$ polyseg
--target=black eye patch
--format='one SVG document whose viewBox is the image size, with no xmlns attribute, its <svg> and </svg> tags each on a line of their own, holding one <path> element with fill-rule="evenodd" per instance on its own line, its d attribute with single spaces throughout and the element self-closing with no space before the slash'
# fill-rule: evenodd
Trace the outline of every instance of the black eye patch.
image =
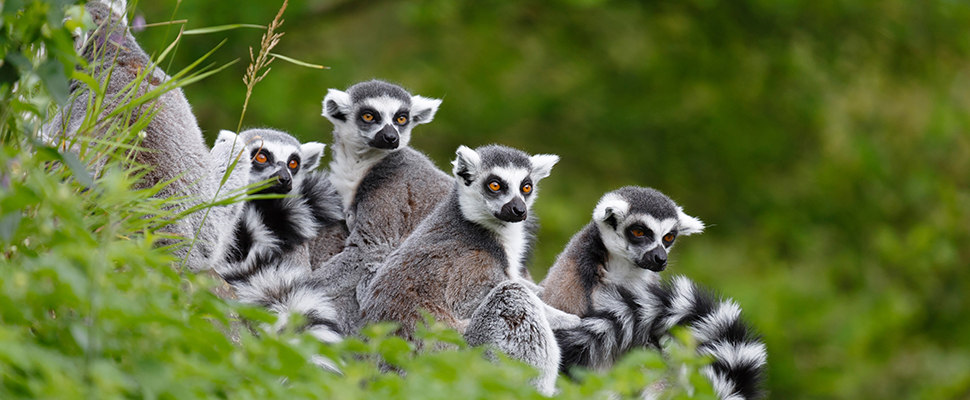
<svg viewBox="0 0 970 400">
<path fill-rule="evenodd" d="M 400 111 L 396 114 L 395 115 L 394 119 L 394 123 L 398 125 L 399 126 L 406 126 L 410 121 L 409 115 L 407 111 L 406 110 L 404 111 Z"/>
<path fill-rule="evenodd" d="M 380 125 L 381 117 L 377 110 L 371 107 L 363 107 L 358 110 L 357 116 L 355 122 L 359 130 L 364 131 L 368 131 Z M 367 115 L 369 115 L 371 119 L 367 120 Z"/>
<path fill-rule="evenodd" d="M 291 155 L 287 163 L 287 167 L 292 170 L 293 174 L 294 174 L 299 171 L 301 166 L 302 166 L 301 161 L 299 156 L 295 154 L 294 154 L 292 155 Z"/>
<path fill-rule="evenodd" d="M 677 236 L 677 232 L 675 231 L 671 231 L 662 237 L 662 243 L 667 247 L 671 246 L 675 240 Z"/>
<path fill-rule="evenodd" d="M 535 188 L 532 182 L 531 178 L 525 178 L 520 185 L 520 191 L 526 196 L 530 196 Z"/>
<path fill-rule="evenodd" d="M 270 167 L 274 162 L 274 158 L 272 154 L 268 152 L 264 149 L 259 148 L 255 148 L 250 152 L 251 168 L 252 168 L 258 171 Z M 257 156 L 261 154 L 266 157 L 266 161 L 262 163 L 257 162 Z"/>
<path fill-rule="evenodd" d="M 508 188 L 508 183 L 496 175 L 493 174 L 486 178 L 483 183 L 484 187 L 483 189 L 485 193 L 494 197 L 497 197 L 507 192 Z"/>
<path fill-rule="evenodd" d="M 635 224 L 628 227 L 625 231 L 625 235 L 628 241 L 632 243 L 645 243 L 653 240 L 654 236 L 654 232 L 640 224 Z"/>
</svg>

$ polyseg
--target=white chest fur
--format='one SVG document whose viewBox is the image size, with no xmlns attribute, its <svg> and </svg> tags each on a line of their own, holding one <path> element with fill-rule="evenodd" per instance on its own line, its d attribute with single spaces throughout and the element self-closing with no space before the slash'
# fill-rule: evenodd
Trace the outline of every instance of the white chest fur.
<svg viewBox="0 0 970 400">
<path fill-rule="evenodd" d="M 504 248 L 508 262 L 508 269 L 506 272 L 510 279 L 517 279 L 521 278 L 522 259 L 526 246 L 526 236 L 524 223 L 509 223 L 504 226 L 499 233 L 499 240 Z"/>
<path fill-rule="evenodd" d="M 342 199 L 344 210 L 348 210 L 354 199 L 357 188 L 365 175 L 382 159 L 385 153 L 366 149 L 358 150 L 342 144 L 336 139 L 333 151 L 333 160 L 330 164 L 331 173 L 330 178 L 332 183 Z M 348 224 L 352 217 L 348 214 Z"/>
<path fill-rule="evenodd" d="M 640 268 L 635 265 L 627 258 L 610 254 L 607 261 L 605 279 L 608 282 L 620 287 L 625 287 L 631 290 L 637 291 L 644 287 L 640 282 L 655 282 L 659 280 L 659 274 L 649 270 Z"/>
</svg>

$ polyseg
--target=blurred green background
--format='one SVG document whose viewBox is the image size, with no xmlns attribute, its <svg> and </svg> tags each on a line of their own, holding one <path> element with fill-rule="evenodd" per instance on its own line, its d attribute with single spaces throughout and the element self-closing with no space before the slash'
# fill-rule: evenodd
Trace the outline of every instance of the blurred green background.
<svg viewBox="0 0 970 400">
<path fill-rule="evenodd" d="M 703 235 L 680 240 L 668 273 L 684 274 L 739 301 L 748 319 L 763 333 L 768 346 L 772 399 L 970 399 L 970 181 L 970 5 L 963 1 L 715 0 L 671 1 L 366 1 L 292 0 L 285 13 L 284 36 L 275 52 L 333 69 L 313 70 L 276 60 L 269 75 L 256 86 L 243 126 L 284 129 L 303 139 L 330 143 L 332 126 L 319 112 L 326 88 L 341 88 L 375 77 L 400 83 L 417 94 L 445 99 L 433 123 L 415 129 L 412 144 L 446 170 L 458 144 L 473 146 L 497 142 L 535 153 L 558 153 L 562 160 L 543 184 L 536 210 L 543 223 L 532 274 L 540 280 L 570 236 L 586 223 L 600 195 L 625 184 L 657 187 L 710 226 Z M 177 49 L 171 71 L 179 69 L 228 39 L 211 59 L 221 64 L 239 58 L 242 62 L 185 90 L 210 143 L 219 129 L 236 129 L 246 91 L 242 81 L 250 45 L 257 48 L 262 31 L 249 29 L 186 37 Z M 150 23 L 187 18 L 187 29 L 234 23 L 268 24 L 281 1 L 240 1 L 139 2 L 135 11 Z M 160 53 L 174 37 L 176 29 L 152 27 L 136 35 L 147 50 Z"/>
</svg>

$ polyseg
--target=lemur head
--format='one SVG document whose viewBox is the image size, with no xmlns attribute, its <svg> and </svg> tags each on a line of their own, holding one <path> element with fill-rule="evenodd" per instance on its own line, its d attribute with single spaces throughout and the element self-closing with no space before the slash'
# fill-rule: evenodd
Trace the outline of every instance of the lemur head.
<svg viewBox="0 0 970 400">
<path fill-rule="evenodd" d="M 462 145 L 456 150 L 457 157 L 453 164 L 453 172 L 457 182 L 461 210 L 466 219 L 488 227 L 501 226 L 506 223 L 520 222 L 527 218 L 529 209 L 537 196 L 537 183 L 549 175 L 552 168 L 559 160 L 559 156 L 542 154 L 530 156 L 519 150 L 497 145 L 488 145 L 473 150 Z"/>
<path fill-rule="evenodd" d="M 593 218 L 599 228 L 604 244 L 611 256 L 624 258 L 637 267 L 657 272 L 663 271 L 667 265 L 667 255 L 677 237 L 683 235 L 689 235 L 703 231 L 704 225 L 700 220 L 684 213 L 681 207 L 664 194 L 654 189 L 628 186 L 606 194 L 601 198 L 594 211 Z"/>
<path fill-rule="evenodd" d="M 372 80 L 351 86 L 346 92 L 330 88 L 323 102 L 323 113 L 334 125 L 335 141 L 359 151 L 374 149 L 391 151 L 407 146 L 412 128 L 417 125 L 431 122 L 442 100 L 412 95 L 399 86 L 378 80 Z"/>
<path fill-rule="evenodd" d="M 302 144 L 289 134 L 269 129 L 251 129 L 238 134 L 225 130 L 221 131 L 216 141 L 216 145 L 226 142 L 231 143 L 237 143 L 236 148 L 244 148 L 243 154 L 251 163 L 249 184 L 272 180 L 269 186 L 258 193 L 275 193 L 284 194 L 289 193 L 295 188 L 299 188 L 303 177 L 310 171 L 317 167 L 326 145 L 316 142 L 310 142 Z"/>
</svg>

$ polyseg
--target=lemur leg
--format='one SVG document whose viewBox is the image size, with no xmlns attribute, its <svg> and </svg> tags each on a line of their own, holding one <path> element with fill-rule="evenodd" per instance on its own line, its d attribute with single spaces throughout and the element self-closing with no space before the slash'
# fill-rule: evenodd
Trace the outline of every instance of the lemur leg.
<svg viewBox="0 0 970 400">
<path fill-rule="evenodd" d="M 472 315 L 464 334 L 467 343 L 472 346 L 485 345 L 493 346 L 511 357 L 522 361 L 538 369 L 541 374 L 532 382 L 543 395 L 550 396 L 555 393 L 555 384 L 559 369 L 560 351 L 545 313 L 545 306 L 532 290 L 520 282 L 510 280 L 501 283 L 491 290 L 485 299 Z"/>
</svg>

